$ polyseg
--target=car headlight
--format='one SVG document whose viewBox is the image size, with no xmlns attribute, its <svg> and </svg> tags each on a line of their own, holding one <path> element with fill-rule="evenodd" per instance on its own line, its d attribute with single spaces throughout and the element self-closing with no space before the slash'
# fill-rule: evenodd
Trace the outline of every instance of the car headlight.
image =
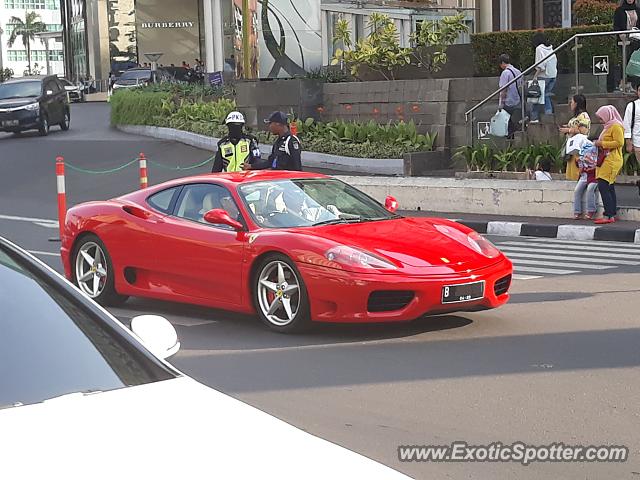
<svg viewBox="0 0 640 480">
<path fill-rule="evenodd" d="M 488 240 L 475 231 L 467 233 L 447 225 L 436 224 L 434 226 L 439 232 L 452 239 L 462 244 L 467 246 L 488 258 L 495 258 L 500 255 L 500 251 Z"/>
<path fill-rule="evenodd" d="M 330 261 L 336 263 L 341 266 L 349 268 L 372 269 L 397 269 L 395 265 L 377 256 L 352 247 L 344 246 L 338 246 L 330 249 L 325 253 L 325 257 Z"/>
<path fill-rule="evenodd" d="M 30 111 L 40 110 L 39 109 L 40 107 L 38 103 L 33 103 L 24 106 L 23 109 Z"/>
</svg>

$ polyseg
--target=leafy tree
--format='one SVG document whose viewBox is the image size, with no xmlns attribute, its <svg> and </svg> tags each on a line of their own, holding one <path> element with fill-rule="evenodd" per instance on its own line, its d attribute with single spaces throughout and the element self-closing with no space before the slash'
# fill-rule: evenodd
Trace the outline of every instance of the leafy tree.
<svg viewBox="0 0 640 480">
<path fill-rule="evenodd" d="M 24 22 L 20 17 L 12 16 L 8 24 L 13 26 L 13 30 L 12 30 L 7 43 L 8 47 L 12 47 L 16 41 L 18 37 L 21 37 L 22 41 L 25 46 L 26 50 L 28 65 L 28 74 L 31 74 L 31 42 L 35 40 L 35 34 L 46 30 L 46 24 L 41 21 L 38 13 L 32 11 L 26 13 Z"/>
<path fill-rule="evenodd" d="M 419 65 L 433 72 L 440 70 L 447 62 L 447 48 L 455 42 L 461 34 L 468 32 L 468 27 L 464 22 L 465 17 L 462 13 L 454 16 L 449 16 L 437 21 L 423 21 L 418 31 L 412 35 L 412 40 L 416 46 L 415 53 L 415 57 Z"/>
<path fill-rule="evenodd" d="M 14 73 L 12 69 L 8 68 L 3 68 L 5 69 L 0 69 L 0 83 L 10 79 L 13 77 Z"/>
<path fill-rule="evenodd" d="M 378 13 L 372 13 L 369 18 L 368 27 L 371 32 L 367 38 L 361 39 L 354 45 L 351 39 L 349 23 L 344 19 L 338 20 L 336 28 L 336 33 L 334 41 L 343 43 L 344 49 L 337 48 L 332 63 L 333 65 L 344 64 L 349 67 L 352 75 L 358 78 L 361 65 L 379 73 L 387 80 L 394 79 L 394 70 L 399 67 L 407 65 L 411 62 L 411 55 L 412 49 L 400 47 L 398 31 L 393 21 L 386 15 Z"/>
<path fill-rule="evenodd" d="M 401 67 L 414 63 L 432 72 L 439 70 L 447 61 L 446 51 L 449 45 L 453 44 L 460 34 L 468 31 L 462 14 L 435 21 L 424 21 L 418 32 L 411 37 L 414 47 L 400 47 L 398 32 L 394 22 L 386 14 L 374 13 L 369 16 L 368 27 L 371 33 L 354 44 L 351 37 L 351 29 L 349 23 L 345 18 L 337 21 L 334 38 L 334 44 L 341 44 L 341 48 L 336 49 L 332 64 L 348 67 L 352 76 L 359 77 L 360 68 L 364 66 L 381 74 L 385 79 L 390 80 L 395 78 L 394 72 Z"/>
</svg>

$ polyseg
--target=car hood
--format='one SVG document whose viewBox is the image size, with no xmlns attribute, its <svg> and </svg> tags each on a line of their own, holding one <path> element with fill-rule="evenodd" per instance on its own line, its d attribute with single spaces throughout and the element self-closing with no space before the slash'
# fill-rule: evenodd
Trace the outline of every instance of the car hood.
<svg viewBox="0 0 640 480">
<path fill-rule="evenodd" d="M 339 478 L 404 479 L 408 477 L 365 457 L 309 434 L 235 399 L 202 385 L 187 377 L 89 395 L 71 394 L 33 405 L 0 410 L 2 469 L 11 479 L 55 478 L 78 479 L 82 478 L 103 479 L 123 478 L 166 479 L 242 478 L 317 479 Z"/>
<path fill-rule="evenodd" d="M 452 239 L 438 231 L 431 220 L 422 218 L 400 218 L 390 220 L 325 226 L 314 229 L 314 234 L 336 243 L 364 250 L 390 260 L 401 266 L 418 267 L 447 267 L 447 270 L 460 271 L 484 267 L 501 260 L 499 259 L 490 259 L 480 254 L 471 248 Z"/>
<path fill-rule="evenodd" d="M 12 99 L 0 99 L 0 109 L 3 109 L 19 107 L 30 104 L 38 102 L 37 97 L 24 97 L 26 98 Z"/>
</svg>

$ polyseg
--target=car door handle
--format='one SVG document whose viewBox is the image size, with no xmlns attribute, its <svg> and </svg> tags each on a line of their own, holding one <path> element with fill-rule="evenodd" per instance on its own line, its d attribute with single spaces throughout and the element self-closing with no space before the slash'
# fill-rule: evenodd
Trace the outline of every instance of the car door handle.
<svg viewBox="0 0 640 480">
<path fill-rule="evenodd" d="M 122 207 L 124 211 L 133 216 L 147 220 L 151 217 L 151 213 L 139 207 L 138 207 L 131 205 L 126 205 Z"/>
</svg>

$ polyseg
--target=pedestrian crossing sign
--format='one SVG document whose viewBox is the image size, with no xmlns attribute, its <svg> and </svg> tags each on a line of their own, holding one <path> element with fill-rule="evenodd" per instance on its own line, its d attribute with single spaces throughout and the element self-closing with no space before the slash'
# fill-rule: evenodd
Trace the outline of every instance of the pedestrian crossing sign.
<svg viewBox="0 0 640 480">
<path fill-rule="evenodd" d="M 593 56 L 593 75 L 598 76 L 609 75 L 609 56 L 605 55 L 600 56 Z"/>
</svg>

